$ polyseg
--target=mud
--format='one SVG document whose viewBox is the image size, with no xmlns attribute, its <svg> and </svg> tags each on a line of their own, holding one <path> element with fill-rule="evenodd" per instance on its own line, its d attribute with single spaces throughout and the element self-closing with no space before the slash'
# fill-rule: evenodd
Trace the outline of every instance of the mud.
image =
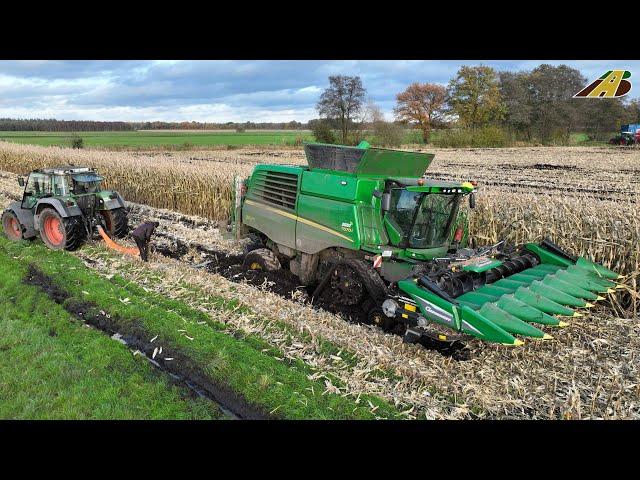
<svg viewBox="0 0 640 480">
<path fill-rule="evenodd" d="M 578 166 L 568 165 L 545 164 L 536 163 L 536 164 L 529 166 L 523 166 L 519 168 L 535 169 L 544 170 L 569 170 L 573 171 L 578 170 Z"/>
<path fill-rule="evenodd" d="M 38 287 L 50 298 L 78 319 L 120 341 L 132 349 L 142 353 L 160 370 L 171 375 L 173 380 L 209 399 L 234 416 L 243 419 L 270 419 L 272 415 L 249 403 L 229 388 L 212 379 L 205 374 L 180 350 L 169 346 L 170 344 L 157 335 L 151 335 L 137 319 L 124 319 L 100 309 L 93 303 L 74 299 L 68 292 L 56 285 L 52 278 L 31 263 L 23 280 L 25 284 Z M 158 344 L 163 346 L 163 353 L 152 358 Z"/>
<path fill-rule="evenodd" d="M 325 289 L 319 298 L 311 298 L 314 288 L 301 285 L 297 276 L 291 273 L 286 267 L 276 272 L 270 272 L 258 270 L 248 270 L 243 267 L 244 255 L 237 255 L 192 244 L 191 248 L 182 241 L 175 239 L 170 243 L 155 246 L 155 252 L 173 259 L 189 263 L 193 266 L 220 275 L 233 282 L 245 282 L 258 288 L 266 290 L 288 299 L 313 303 L 314 307 L 339 315 L 347 321 L 357 323 L 368 323 L 366 311 L 359 305 L 351 306 L 338 304 L 333 301 L 330 288 Z M 449 343 L 423 338 L 419 343 L 426 349 L 436 351 L 442 355 L 457 360 L 463 361 L 471 359 L 471 352 L 464 343 L 458 341 Z M 404 335 L 404 325 L 398 324 L 390 333 Z M 196 251 L 198 255 L 193 255 L 192 248 Z"/>
</svg>

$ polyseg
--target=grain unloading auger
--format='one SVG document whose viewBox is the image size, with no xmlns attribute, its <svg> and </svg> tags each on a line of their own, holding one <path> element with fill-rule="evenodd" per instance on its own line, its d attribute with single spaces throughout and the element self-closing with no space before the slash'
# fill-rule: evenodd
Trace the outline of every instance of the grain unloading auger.
<svg viewBox="0 0 640 480">
<path fill-rule="evenodd" d="M 371 148 L 365 142 L 357 147 L 305 144 L 308 166 L 258 165 L 249 179 L 236 179 L 235 200 L 232 218 L 236 236 L 251 235 L 253 242 L 245 258 L 245 268 L 275 270 L 285 265 L 306 285 L 313 286 L 313 298 L 328 298 L 337 304 L 362 307 L 367 320 L 387 330 L 401 326 L 406 341 L 413 342 L 425 336 L 442 341 L 451 341 L 470 336 L 487 341 L 511 345 L 521 344 L 520 336 L 548 340 L 550 327 L 565 327 L 568 320 L 614 291 L 618 274 L 584 258 L 575 258 L 548 240 L 510 248 L 502 242 L 492 246 L 475 248 L 467 247 L 468 221 L 459 204 L 466 197 L 471 208 L 475 206 L 476 184 L 428 180 L 423 176 L 435 155 Z"/>
</svg>

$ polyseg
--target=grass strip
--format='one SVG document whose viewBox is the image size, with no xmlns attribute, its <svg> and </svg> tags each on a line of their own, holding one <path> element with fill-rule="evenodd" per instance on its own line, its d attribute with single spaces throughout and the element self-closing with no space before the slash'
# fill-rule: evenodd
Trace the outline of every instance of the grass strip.
<svg viewBox="0 0 640 480">
<path fill-rule="evenodd" d="M 25 268 L 20 259 L 9 256 L 3 251 L 0 255 L 0 352 L 0 418 L 7 419 L 215 419 L 223 416 L 216 404 L 205 398 L 198 397 L 185 387 L 174 384 L 171 378 L 161 372 L 141 356 L 133 356 L 127 348 L 98 331 L 85 326 L 35 287 L 22 284 Z"/>
<path fill-rule="evenodd" d="M 109 313 L 111 317 L 125 332 L 128 328 L 139 326 L 156 338 L 156 344 L 180 353 L 187 358 L 205 375 L 214 381 L 227 386 L 246 401 L 277 417 L 297 419 L 339 419 L 396 418 L 400 415 L 397 409 L 376 396 L 361 396 L 360 401 L 326 391 L 324 383 L 309 379 L 303 362 L 283 360 L 274 349 L 263 352 L 264 345 L 249 337 L 237 338 L 210 327 L 210 323 L 203 323 L 203 313 L 181 303 L 168 300 L 159 306 L 135 288 L 127 289 L 113 281 L 96 275 L 77 258 L 64 252 L 53 252 L 38 244 L 12 243 L 2 237 L 0 241 L 0 251 L 5 258 L 18 257 L 23 265 L 32 263 L 55 280 L 56 284 L 72 295 L 66 302 L 83 302 Z"/>
</svg>

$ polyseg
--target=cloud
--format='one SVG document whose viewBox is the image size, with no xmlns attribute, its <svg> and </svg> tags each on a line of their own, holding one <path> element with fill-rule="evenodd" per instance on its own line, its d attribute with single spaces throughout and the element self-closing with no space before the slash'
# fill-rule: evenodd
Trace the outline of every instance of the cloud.
<svg viewBox="0 0 640 480">
<path fill-rule="evenodd" d="M 229 121 L 305 121 L 317 116 L 315 105 L 331 74 L 360 75 L 367 90 L 369 99 L 378 104 L 390 119 L 396 95 L 412 82 L 433 82 L 446 85 L 462 65 L 487 65 L 500 70 L 529 70 L 543 63 L 559 64 L 563 62 L 579 70 L 590 81 L 612 67 L 632 70 L 632 83 L 636 76 L 640 80 L 640 61 L 450 61 L 446 60 L 422 61 L 409 60 L 377 61 L 229 61 L 220 61 L 0 61 L 0 117 L 43 118 L 140 121 L 145 120 L 181 121 L 186 120 L 222 122 Z M 635 90 L 631 95 L 637 98 Z"/>
</svg>

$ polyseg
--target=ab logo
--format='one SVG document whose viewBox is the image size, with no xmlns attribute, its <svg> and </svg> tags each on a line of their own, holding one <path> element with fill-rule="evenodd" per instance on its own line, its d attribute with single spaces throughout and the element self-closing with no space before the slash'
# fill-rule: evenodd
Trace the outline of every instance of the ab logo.
<svg viewBox="0 0 640 480">
<path fill-rule="evenodd" d="M 613 70 L 608 72 L 574 95 L 574 98 L 588 97 L 605 98 L 619 98 L 629 93 L 631 89 L 631 83 L 629 79 L 631 75 L 630 71 L 621 70 Z"/>
</svg>

